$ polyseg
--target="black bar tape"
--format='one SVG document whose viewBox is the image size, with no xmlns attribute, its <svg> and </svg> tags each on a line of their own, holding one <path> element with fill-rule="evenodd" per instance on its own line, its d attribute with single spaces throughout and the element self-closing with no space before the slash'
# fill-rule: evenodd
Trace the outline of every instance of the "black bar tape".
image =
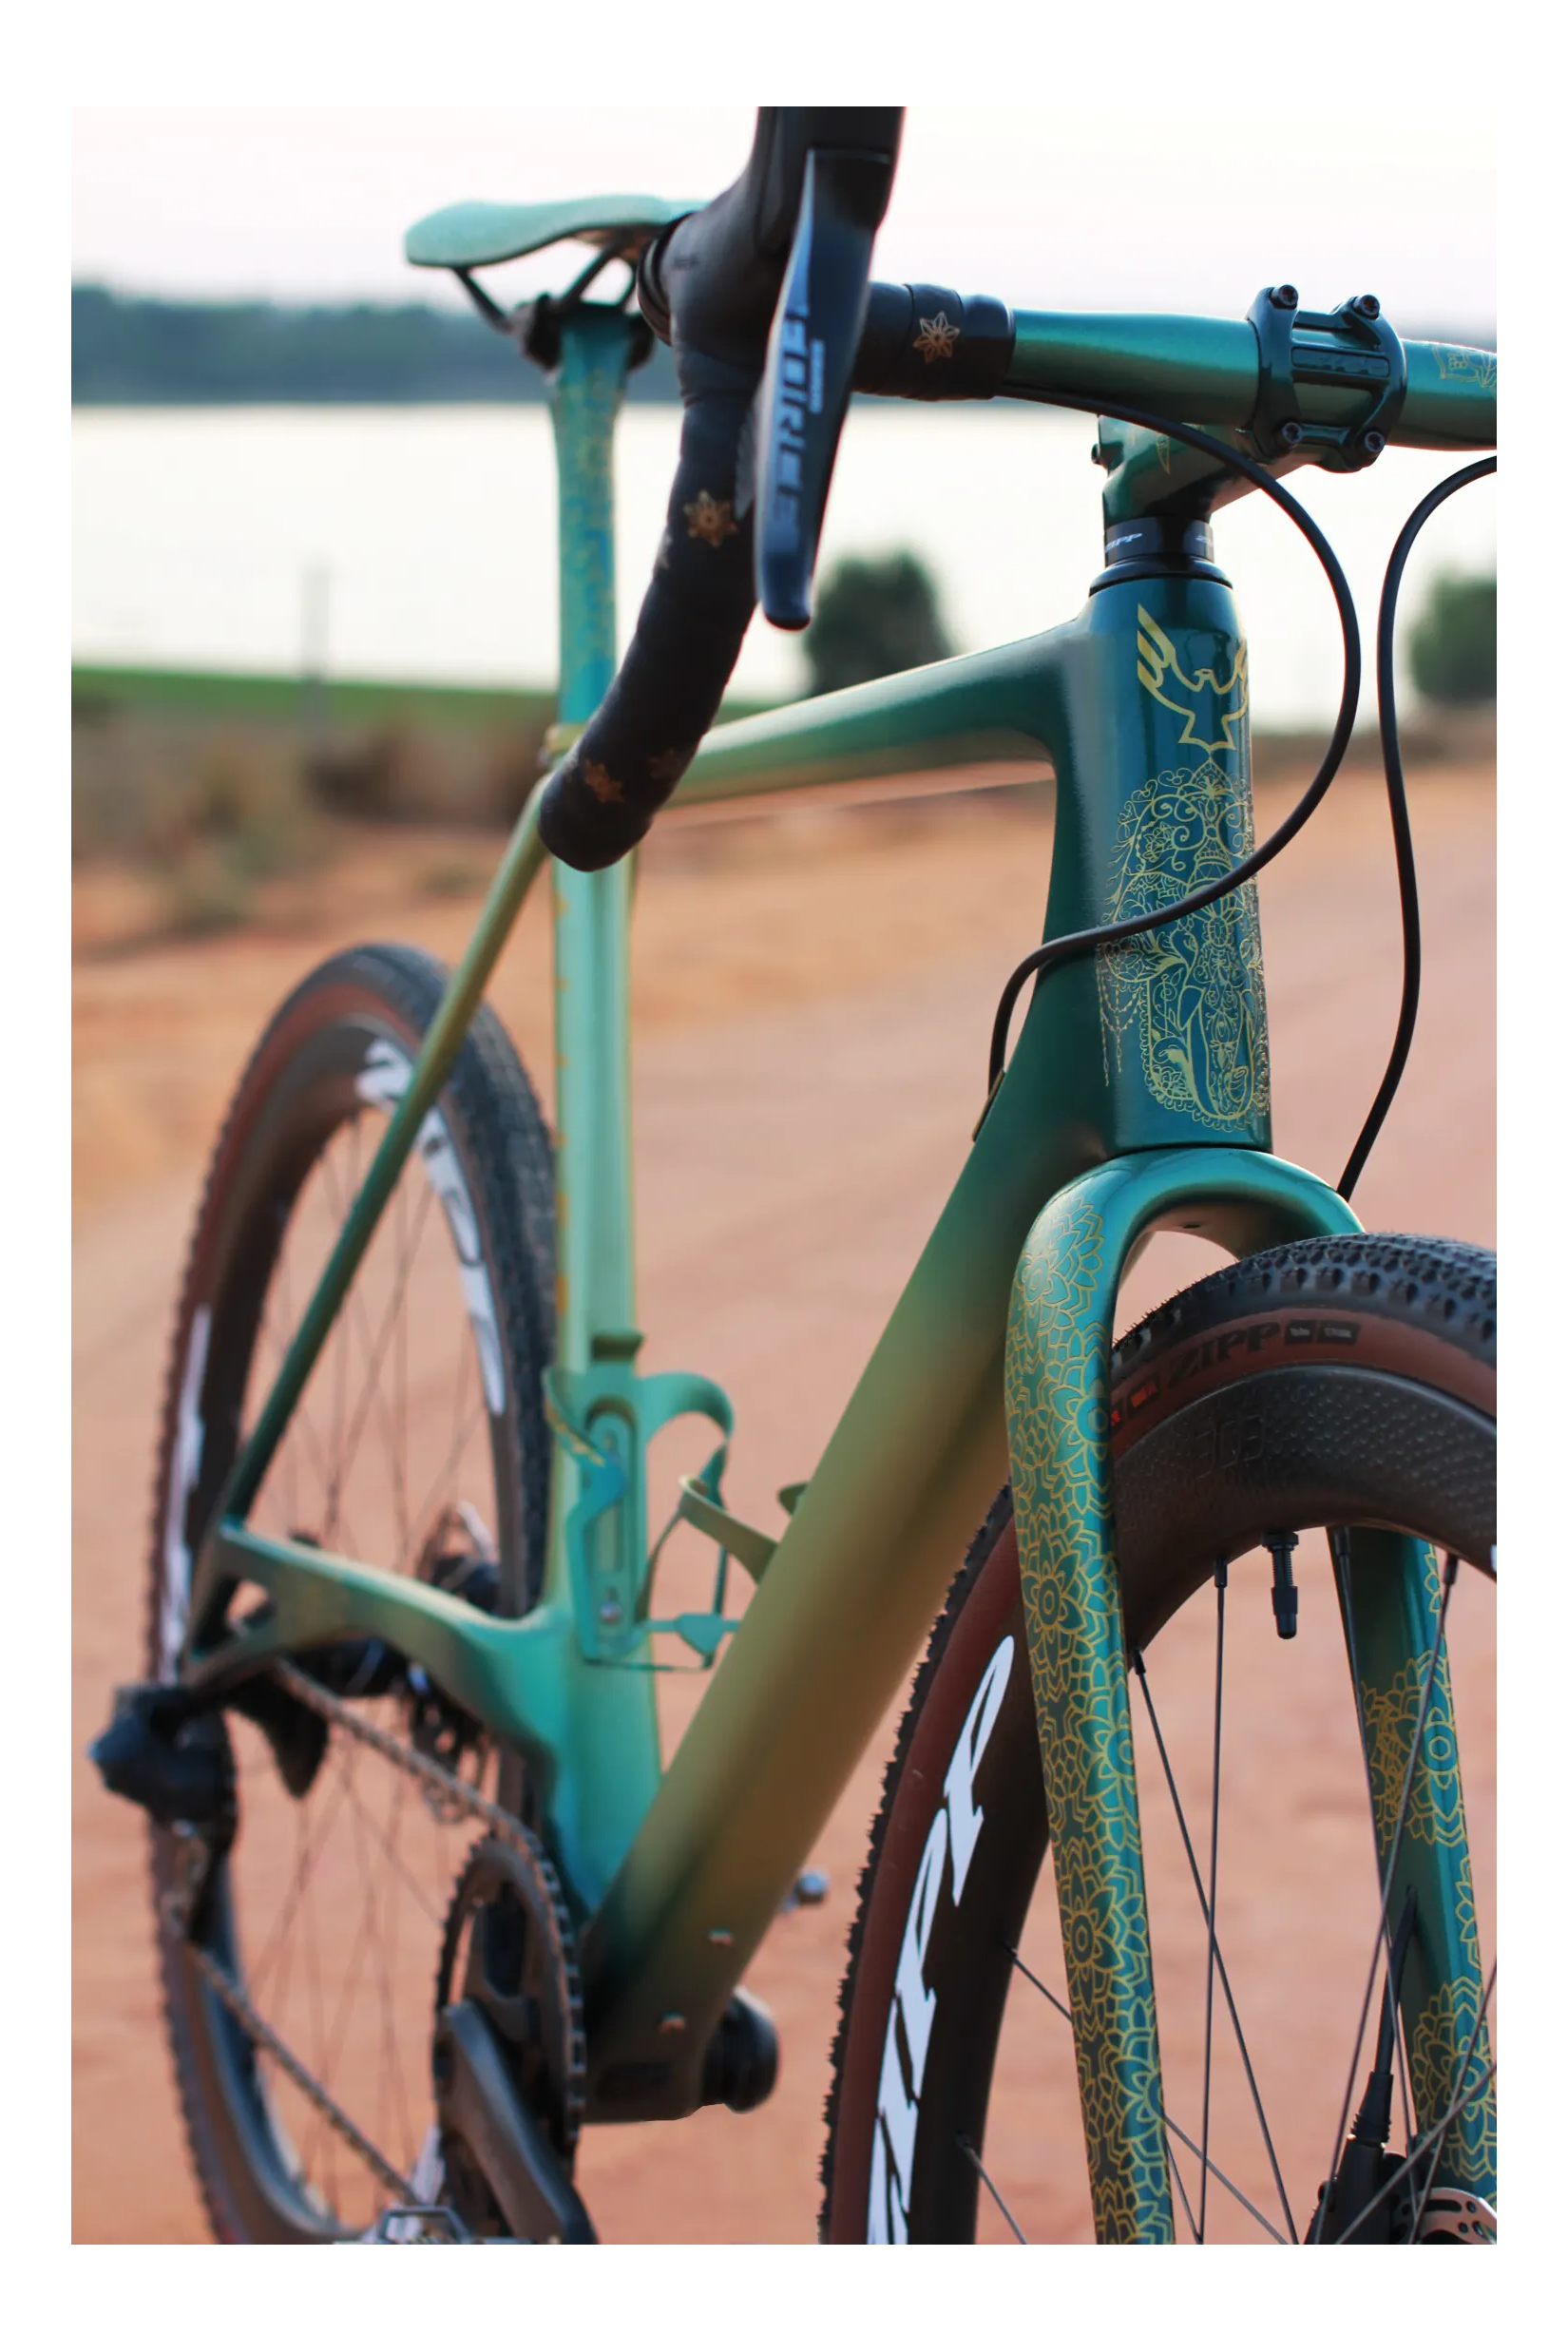
<svg viewBox="0 0 1568 2352">
<path fill-rule="evenodd" d="M 639 842 L 674 791 L 714 717 L 736 663 L 755 603 L 752 508 L 749 494 L 737 498 L 737 454 L 760 374 L 683 349 L 679 364 L 686 396 L 679 464 L 656 566 L 624 662 L 589 725 L 545 786 L 538 817 L 541 839 L 553 855 L 581 871 L 612 865 Z"/>
<path fill-rule="evenodd" d="M 963 297 L 948 288 L 872 282 L 853 375 L 853 389 L 864 392 L 936 402 L 992 397 L 1001 386 L 1012 358 L 1016 332 L 1011 311 L 992 296 Z"/>
<path fill-rule="evenodd" d="M 814 147 L 879 152 L 895 161 L 903 120 L 901 108 L 760 108 L 751 155 L 740 178 L 710 205 L 673 223 L 644 255 L 639 270 L 639 301 L 648 323 L 672 342 L 684 408 L 679 461 L 656 569 L 625 660 L 582 737 L 546 782 L 540 805 L 539 834 L 549 852 L 580 870 L 602 870 L 636 846 L 671 795 L 716 716 L 754 610 L 754 458 L 750 427 L 774 311 L 794 238 L 808 154 Z"/>
</svg>

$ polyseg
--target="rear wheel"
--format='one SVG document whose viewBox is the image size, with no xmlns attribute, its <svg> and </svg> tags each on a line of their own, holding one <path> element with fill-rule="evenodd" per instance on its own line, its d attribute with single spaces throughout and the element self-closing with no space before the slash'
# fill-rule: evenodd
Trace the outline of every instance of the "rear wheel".
<svg viewBox="0 0 1568 2352">
<path fill-rule="evenodd" d="M 1460 1573 L 1446 1619 L 1483 1967 L 1491 1965 L 1495 1261 L 1476 1249 L 1397 1237 L 1354 1236 L 1265 1252 L 1185 1291 L 1119 1344 L 1111 1367 L 1115 1501 L 1177 2238 L 1307 2238 L 1321 2181 L 1338 2162 L 1347 2083 L 1359 2095 L 1371 2054 L 1351 2055 L 1378 1937 L 1379 1894 L 1371 1810 L 1335 1585 L 1350 1571 L 1344 1529 L 1410 1534 L 1486 1574 Z M 1041 1766 L 1010 1497 L 1004 1491 L 971 1550 L 917 1680 L 875 1827 L 851 1941 L 830 2104 L 821 2232 L 832 2242 L 1088 2241 L 1094 2229 Z M 1281 1531 L 1296 1535 L 1297 1634 L 1284 1642 L 1272 1599 Z M 1414 2094 L 1400 2048 L 1392 2147 L 1400 2154 Z M 959 1767 L 966 1836 L 942 1835 Z M 1476 2039 L 1489 2064 L 1490 2015 Z"/>
<path fill-rule="evenodd" d="M 179 1841 L 154 1829 L 152 1869 L 168 2035 L 190 2148 L 215 2236 L 229 2242 L 323 2242 L 359 2234 L 430 2153 L 431 2008 L 446 1913 L 475 1828 L 338 1725 L 296 1718 L 292 1759 L 236 1706 L 221 1718 L 235 1765 L 238 1831 L 199 1914 L 195 1939 L 383 2161 L 379 2170 L 220 1998 L 163 1907 L 180 1869 Z M 543 1575 L 550 1461 L 541 1389 L 553 1341 L 553 1167 L 550 1140 L 529 1084 L 499 1023 L 482 1010 L 424 1127 L 258 1494 L 252 1524 L 446 1585 L 506 1616 L 529 1607 Z M 239 1087 L 208 1176 L 179 1312 L 154 1508 L 148 1673 L 170 1679 L 182 1637 L 190 1559 L 407 1081 L 447 976 L 432 959 L 405 947 L 369 947 L 332 958 L 275 1015 Z M 520 1768 L 418 1676 L 365 1643 L 306 1661 L 358 1717 L 412 1744 L 517 1810 L 524 1801 Z"/>
</svg>

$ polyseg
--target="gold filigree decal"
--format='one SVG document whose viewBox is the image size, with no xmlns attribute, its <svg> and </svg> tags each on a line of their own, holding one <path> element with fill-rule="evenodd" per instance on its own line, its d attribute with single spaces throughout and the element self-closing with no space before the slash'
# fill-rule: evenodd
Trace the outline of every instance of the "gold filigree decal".
<svg viewBox="0 0 1568 2352">
<path fill-rule="evenodd" d="M 733 519 L 733 501 L 716 499 L 703 488 L 695 501 L 684 504 L 683 510 L 688 526 L 688 537 L 700 539 L 713 547 L 718 547 L 725 538 L 736 534 L 739 527 Z"/>
<path fill-rule="evenodd" d="M 1213 753 L 1237 752 L 1243 747 L 1240 732 L 1249 708 L 1248 660 L 1245 643 L 1238 642 L 1229 676 L 1221 681 L 1213 666 L 1202 666 L 1190 678 L 1182 668 L 1175 645 L 1163 628 L 1140 604 L 1138 613 L 1138 674 L 1141 684 L 1162 706 L 1184 717 L 1185 725 L 1178 743 Z"/>
<path fill-rule="evenodd" d="M 1005 1362 L 1005 1397 L 1019 1535 L 1021 1594 L 1028 1635 L 1085 2133 L 1092 2162 L 1097 2233 L 1101 2242 L 1130 2243 L 1162 2234 L 1167 2211 L 1157 2036 L 1153 2005 L 1130 1987 L 1117 1956 L 1131 1961 L 1134 1978 L 1146 1985 L 1151 1968 L 1119 1596 L 1114 1572 L 1102 1572 L 1111 1521 L 1100 1293 L 1106 1253 L 1103 1222 L 1092 1200 L 1080 1196 L 1054 1205 L 1051 1223 L 1035 1228 L 1017 1272 Z"/>
<path fill-rule="evenodd" d="M 1483 391 L 1495 391 L 1497 383 L 1497 355 L 1493 354 L 1468 348 L 1436 344 L 1433 348 L 1440 378 L 1463 382 L 1471 382 Z"/>
<path fill-rule="evenodd" d="M 938 312 L 934 319 L 920 318 L 920 333 L 913 340 L 912 348 L 921 354 L 927 367 L 936 360 L 951 357 L 962 331 L 959 326 L 948 321 L 944 311 Z"/>
<path fill-rule="evenodd" d="M 1100 951 L 1096 959 L 1106 1055 L 1120 1063 L 1126 1041 L 1135 1038 L 1144 1083 L 1160 1106 L 1224 1128 L 1256 1120 L 1269 1112 L 1270 1080 L 1261 944 L 1255 885 L 1248 882 L 1209 908 Z M 1253 845 L 1250 811 L 1232 781 L 1211 758 L 1195 771 L 1165 771 L 1141 786 L 1123 805 L 1104 917 L 1112 922 L 1155 911 L 1232 870 Z"/>
</svg>

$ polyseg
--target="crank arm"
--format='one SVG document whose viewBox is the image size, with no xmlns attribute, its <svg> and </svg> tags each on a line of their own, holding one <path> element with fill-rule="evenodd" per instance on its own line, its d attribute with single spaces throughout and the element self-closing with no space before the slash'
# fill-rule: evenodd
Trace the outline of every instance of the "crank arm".
<svg viewBox="0 0 1568 2352">
<path fill-rule="evenodd" d="M 477 2006 L 463 2000 L 443 2010 L 437 2023 L 433 2056 L 438 2119 L 442 2132 L 460 2139 L 485 2179 L 516 2242 L 537 2244 L 598 2244 L 587 2210 L 564 2172 L 542 2127 L 527 2111 L 513 2085 L 492 2030 Z"/>
</svg>

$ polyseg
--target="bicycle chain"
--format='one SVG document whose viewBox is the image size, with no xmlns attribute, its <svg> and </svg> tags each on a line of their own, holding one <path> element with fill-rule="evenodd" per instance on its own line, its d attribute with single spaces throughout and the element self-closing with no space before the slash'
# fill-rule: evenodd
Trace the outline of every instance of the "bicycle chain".
<svg viewBox="0 0 1568 2352">
<path fill-rule="evenodd" d="M 272 1669 L 277 1681 L 300 1702 L 465 1813 L 483 1823 L 492 1836 L 523 1853 L 540 1869 L 564 1917 L 559 1880 L 540 1842 L 526 1826 L 474 1787 L 395 1735 L 369 1723 L 289 1660 L 279 1659 Z M 270 2054 L 295 2085 L 343 2138 L 399 2204 L 410 2209 L 421 2203 L 411 2182 L 396 2170 L 265 2021 L 223 1965 L 189 1937 L 187 1921 L 177 1899 L 165 1898 L 165 1911 L 201 1975 L 248 2035 Z"/>
<path fill-rule="evenodd" d="M 219 1961 L 199 1945 L 188 1941 L 186 1947 L 199 1970 L 251 2039 L 264 2048 L 308 2100 L 345 2139 L 384 2188 L 405 2208 L 420 2202 L 412 2186 L 373 2145 L 259 2016 L 246 1995 Z"/>
</svg>

